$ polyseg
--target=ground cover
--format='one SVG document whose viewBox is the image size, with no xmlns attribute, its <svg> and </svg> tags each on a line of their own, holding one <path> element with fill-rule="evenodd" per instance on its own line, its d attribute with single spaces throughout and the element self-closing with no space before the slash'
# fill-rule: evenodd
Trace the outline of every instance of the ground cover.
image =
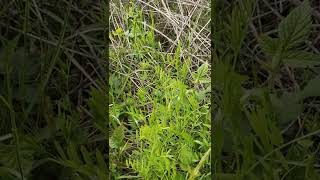
<svg viewBox="0 0 320 180">
<path fill-rule="evenodd" d="M 319 34 L 316 1 L 264 1 L 245 0 L 230 3 L 226 1 L 217 3 L 218 14 L 215 19 L 216 26 L 215 51 L 213 70 L 213 89 L 215 108 L 213 130 L 214 175 L 216 179 L 319 179 L 319 173 L 318 165 L 319 159 L 319 113 L 318 98 L 319 72 L 318 67 L 319 63 L 318 38 Z"/>
<path fill-rule="evenodd" d="M 163 4 L 155 2 L 131 1 L 131 3 L 114 1 L 110 7 L 114 7 L 111 18 L 112 22 L 110 36 L 111 41 L 110 56 L 110 126 L 110 147 L 111 171 L 114 178 L 170 179 L 211 179 L 209 158 L 211 150 L 210 133 L 210 83 L 209 46 L 201 49 L 200 39 L 208 40 L 209 37 L 204 37 L 208 28 L 208 19 L 201 19 L 201 14 L 208 13 L 200 5 L 209 6 L 208 2 L 199 1 L 199 4 L 183 2 L 167 2 Z M 168 20 L 178 21 L 171 24 L 160 18 L 169 15 Z M 202 27 L 193 21 L 202 21 Z M 186 28 L 178 26 L 184 23 Z"/>
</svg>

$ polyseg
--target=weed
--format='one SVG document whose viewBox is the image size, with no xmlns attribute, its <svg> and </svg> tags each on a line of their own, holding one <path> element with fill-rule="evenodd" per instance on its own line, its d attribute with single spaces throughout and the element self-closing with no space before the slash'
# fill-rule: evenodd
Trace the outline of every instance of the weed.
<svg viewBox="0 0 320 180">
<path fill-rule="evenodd" d="M 214 155 L 214 175 L 216 179 L 317 179 L 319 173 L 314 164 L 318 149 L 313 137 L 319 134 L 319 129 L 307 130 L 303 125 L 299 124 L 299 132 L 293 136 L 288 129 L 294 130 L 292 124 L 308 116 L 305 112 L 305 98 L 318 96 L 316 83 L 318 76 L 311 80 L 302 88 L 296 88 L 292 91 L 285 89 L 281 84 L 284 78 L 283 68 L 301 69 L 306 68 L 315 68 L 319 63 L 319 55 L 306 50 L 306 41 L 309 36 L 312 23 L 311 14 L 312 9 L 308 0 L 302 3 L 281 20 L 276 30 L 277 34 L 270 35 L 262 34 L 256 36 L 258 44 L 263 53 L 263 61 L 255 55 L 252 60 L 246 55 L 247 51 L 246 46 L 253 34 L 247 31 L 254 28 L 252 17 L 260 2 L 252 0 L 246 0 L 234 3 L 232 8 L 220 2 L 221 7 L 226 6 L 219 12 L 223 15 L 230 18 L 217 17 L 217 26 L 216 55 L 214 71 L 214 97 L 216 105 L 215 114 L 213 151 Z M 240 63 L 250 63 L 259 63 L 260 67 L 259 71 L 267 72 L 267 78 L 258 77 L 257 70 L 241 67 Z M 292 155 L 297 152 L 301 158 Z"/>
<path fill-rule="evenodd" d="M 153 14 L 144 12 L 136 5 L 125 3 L 125 16 L 129 16 L 122 26 L 115 27 L 110 36 L 113 47 L 110 51 L 111 69 L 111 75 L 109 80 L 110 94 L 110 126 L 112 130 L 110 140 L 111 173 L 115 179 L 131 178 L 154 179 L 193 179 L 197 177 L 201 179 L 211 179 L 210 166 L 209 162 L 211 149 L 210 136 L 210 92 L 209 63 L 204 63 L 194 68 L 191 54 L 182 56 L 184 50 L 188 48 L 188 44 L 182 41 L 178 42 L 172 53 L 165 53 L 166 49 L 156 38 L 157 31 Z"/>
<path fill-rule="evenodd" d="M 101 69 L 105 69 L 102 63 L 98 61 L 104 47 L 102 18 L 98 17 L 101 10 L 100 4 L 93 2 L 89 4 L 84 1 L 39 1 L 35 0 L 17 1 L 5 1 L 0 1 L 0 120 L 0 179 L 10 180 L 15 179 L 88 179 L 88 175 L 92 179 L 107 179 L 107 169 L 103 162 L 107 162 L 104 158 L 106 151 L 94 143 L 99 135 L 93 120 L 99 117 L 100 110 L 94 106 L 100 102 L 88 104 L 92 84 L 98 89 L 102 89 L 103 85 L 96 82 L 104 80 Z M 99 170 L 89 171 L 82 164 L 89 163 L 90 157 Z M 76 147 L 81 147 L 81 155 L 79 159 L 75 151 Z M 67 152 L 65 158 L 61 157 L 62 152 Z M 99 93 L 92 92 L 92 97 Z M 102 150 L 97 153 L 96 149 Z M 78 160 L 82 158 L 86 160 Z"/>
</svg>

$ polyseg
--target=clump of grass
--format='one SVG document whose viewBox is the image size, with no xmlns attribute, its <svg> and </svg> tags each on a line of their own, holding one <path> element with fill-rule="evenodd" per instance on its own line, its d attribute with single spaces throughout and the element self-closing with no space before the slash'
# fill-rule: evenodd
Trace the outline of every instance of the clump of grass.
<svg viewBox="0 0 320 180">
<path fill-rule="evenodd" d="M 101 105 L 96 99 L 97 93 L 91 92 L 91 88 L 102 89 L 104 84 L 97 81 L 105 82 L 103 73 L 106 67 L 100 61 L 105 42 L 103 38 L 104 26 L 104 18 L 99 16 L 102 10 L 98 2 L 72 1 L 59 1 L 55 2 L 44 0 L 9 1 L 5 0 L 0 2 L 0 119 L 0 179 L 10 180 L 15 179 L 84 179 L 107 179 L 107 167 L 103 165 L 106 161 L 104 156 L 106 152 L 102 145 L 96 143 L 100 137 L 94 120 L 99 118 L 100 109 L 95 104 Z M 83 164 L 88 163 L 90 158 L 96 166 L 94 171 Z M 80 157 L 86 159 L 78 161 L 76 147 L 82 147 Z M 88 102 L 92 96 L 90 108 Z M 57 148 L 55 144 L 59 144 L 61 148 Z M 67 155 L 62 157 L 64 151 Z"/>
</svg>

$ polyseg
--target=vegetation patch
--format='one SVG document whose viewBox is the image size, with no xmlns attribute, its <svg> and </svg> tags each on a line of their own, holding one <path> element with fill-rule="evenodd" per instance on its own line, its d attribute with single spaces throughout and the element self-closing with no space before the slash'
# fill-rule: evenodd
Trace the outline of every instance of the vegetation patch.
<svg viewBox="0 0 320 180">
<path fill-rule="evenodd" d="M 179 38 L 173 49 L 162 43 L 168 39 L 160 34 L 155 19 L 160 15 L 143 9 L 144 3 L 132 3 L 123 3 L 121 26 L 113 23 L 114 29 L 110 35 L 112 48 L 110 50 L 110 77 L 109 81 L 110 95 L 110 147 L 111 170 L 112 176 L 116 179 L 138 178 L 145 179 L 211 179 L 210 164 L 210 155 L 211 151 L 210 132 L 211 128 L 210 121 L 210 94 L 211 90 L 209 77 L 210 69 L 208 62 L 203 62 L 198 65 L 196 60 L 192 55 L 193 51 L 189 48 L 191 43 L 195 43 L 192 38 Z M 169 6 L 178 8 L 178 4 L 169 4 Z M 167 38 L 174 36 L 174 33 L 168 33 Z"/>
<path fill-rule="evenodd" d="M 320 58 L 317 43 L 309 40 L 319 30 L 313 26 L 319 23 L 312 14 L 313 10 L 311 1 L 280 3 L 280 7 L 276 2 L 264 1 L 246 0 L 231 3 L 225 2 L 217 3 L 219 14 L 216 18 L 216 46 L 213 73 L 213 90 L 215 107 L 213 128 L 214 138 L 213 150 L 214 156 L 214 179 L 318 179 L 319 175 L 318 163 L 319 159 L 319 148 L 318 97 L 319 72 L 318 67 Z"/>
</svg>

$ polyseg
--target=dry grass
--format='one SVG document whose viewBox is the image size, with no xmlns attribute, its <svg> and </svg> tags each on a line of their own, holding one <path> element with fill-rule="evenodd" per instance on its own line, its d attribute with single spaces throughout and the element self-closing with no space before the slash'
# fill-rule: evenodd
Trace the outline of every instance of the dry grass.
<svg viewBox="0 0 320 180">
<path fill-rule="evenodd" d="M 135 3 L 141 4 L 143 13 L 148 17 L 151 11 L 155 16 L 155 31 L 161 42 L 167 49 L 167 53 L 172 53 L 177 46 L 179 41 L 186 42 L 191 39 L 189 48 L 192 50 L 189 52 L 187 48 L 182 50 L 182 57 L 190 53 L 194 59 L 195 64 L 199 64 L 209 60 L 211 54 L 210 49 L 211 42 L 210 37 L 210 4 L 208 0 L 201 0 L 193 1 L 187 0 L 169 1 L 171 0 L 149 1 L 137 0 Z M 112 31 L 119 27 L 125 28 L 123 17 L 125 12 L 124 5 L 124 1 L 114 0 L 110 2 L 110 25 Z M 150 26 L 147 21 L 145 26 Z"/>
</svg>

